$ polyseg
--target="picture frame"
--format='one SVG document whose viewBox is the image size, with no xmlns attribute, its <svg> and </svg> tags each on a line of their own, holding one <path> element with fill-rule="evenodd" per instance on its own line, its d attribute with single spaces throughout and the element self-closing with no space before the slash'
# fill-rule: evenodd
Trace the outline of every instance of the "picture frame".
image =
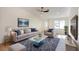
<svg viewBox="0 0 79 59">
<path fill-rule="evenodd" d="M 22 18 L 18 18 L 18 27 L 29 27 L 29 19 Z"/>
</svg>

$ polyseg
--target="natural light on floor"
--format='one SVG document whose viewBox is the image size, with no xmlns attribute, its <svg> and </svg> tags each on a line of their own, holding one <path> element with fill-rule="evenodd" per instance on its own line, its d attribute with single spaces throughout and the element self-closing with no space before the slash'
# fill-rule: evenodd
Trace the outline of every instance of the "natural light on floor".
<svg viewBox="0 0 79 59">
<path fill-rule="evenodd" d="M 57 35 L 58 38 L 66 39 L 67 36 L 65 35 Z"/>
</svg>

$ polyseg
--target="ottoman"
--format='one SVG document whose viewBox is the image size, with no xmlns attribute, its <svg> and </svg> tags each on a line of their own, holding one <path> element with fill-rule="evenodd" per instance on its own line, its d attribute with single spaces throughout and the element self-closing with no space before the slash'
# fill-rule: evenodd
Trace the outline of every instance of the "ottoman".
<svg viewBox="0 0 79 59">
<path fill-rule="evenodd" d="M 33 41 L 35 42 L 32 42 L 34 47 L 38 48 L 44 44 L 44 42 L 43 41 L 37 42 Z"/>
<path fill-rule="evenodd" d="M 12 45 L 9 47 L 10 52 L 11 51 L 25 51 L 26 49 L 27 48 L 23 45 L 19 43 L 17 43 Z"/>
</svg>

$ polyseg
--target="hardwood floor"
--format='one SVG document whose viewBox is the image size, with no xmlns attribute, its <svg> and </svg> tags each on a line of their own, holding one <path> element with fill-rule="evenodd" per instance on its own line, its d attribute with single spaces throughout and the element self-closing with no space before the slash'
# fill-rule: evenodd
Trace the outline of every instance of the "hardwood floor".
<svg viewBox="0 0 79 59">
<path fill-rule="evenodd" d="M 10 45 L 11 44 L 7 43 L 5 44 L 0 44 L 0 51 L 8 51 L 8 49 Z"/>
</svg>

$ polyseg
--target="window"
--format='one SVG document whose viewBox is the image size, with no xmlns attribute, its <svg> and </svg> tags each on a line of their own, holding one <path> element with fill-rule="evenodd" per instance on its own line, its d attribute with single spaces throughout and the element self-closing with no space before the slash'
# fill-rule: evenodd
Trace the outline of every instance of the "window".
<svg viewBox="0 0 79 59">
<path fill-rule="evenodd" d="M 55 20 L 54 23 L 54 28 L 57 29 L 64 29 L 65 23 L 65 21 L 63 20 Z"/>
</svg>

